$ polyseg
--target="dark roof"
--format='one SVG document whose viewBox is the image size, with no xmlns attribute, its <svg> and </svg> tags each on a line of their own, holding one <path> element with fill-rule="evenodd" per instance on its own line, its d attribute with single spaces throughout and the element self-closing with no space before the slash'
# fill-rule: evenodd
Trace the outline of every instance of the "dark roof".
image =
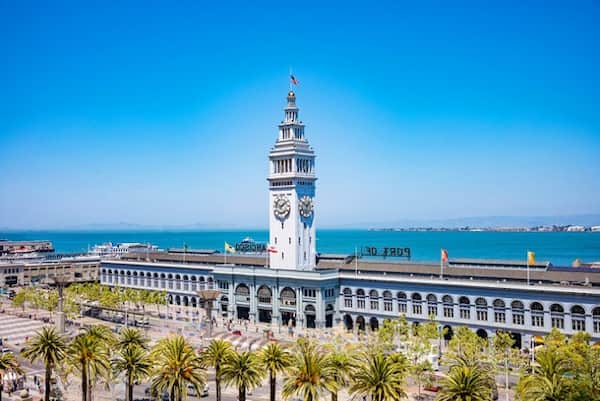
<svg viewBox="0 0 600 401">
<path fill-rule="evenodd" d="M 395 275 L 426 278 L 440 276 L 440 265 L 433 263 L 405 261 L 401 262 L 385 260 L 350 259 L 339 257 L 320 257 L 317 266 L 317 270 L 336 269 L 343 271 L 357 271 L 361 273 Z M 509 261 L 507 266 L 496 260 L 489 264 L 479 259 L 477 264 L 470 266 L 461 265 L 456 267 L 451 264 L 444 268 L 444 277 L 450 279 L 525 282 L 527 278 L 527 269 L 523 267 L 516 267 Z M 566 285 L 571 284 L 583 284 L 595 286 L 600 286 L 600 269 L 559 267 L 550 266 L 546 267 L 537 267 L 530 270 L 530 281 L 536 283 L 541 281 L 546 284 Z M 227 256 L 227 263 L 245 266 L 266 266 L 266 256 L 234 254 Z M 214 255 L 207 255 L 185 254 L 186 263 L 209 264 L 221 264 L 225 262 L 224 254 Z M 150 260 L 163 262 L 182 263 L 184 254 L 171 254 L 164 252 L 151 252 L 148 256 Z M 146 254 L 135 255 L 129 254 L 122 256 L 122 260 L 146 260 Z"/>
</svg>

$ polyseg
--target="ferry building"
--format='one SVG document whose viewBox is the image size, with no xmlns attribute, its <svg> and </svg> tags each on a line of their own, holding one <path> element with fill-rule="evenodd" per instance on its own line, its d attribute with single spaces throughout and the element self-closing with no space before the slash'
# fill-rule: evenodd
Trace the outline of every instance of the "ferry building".
<svg viewBox="0 0 600 401">
<path fill-rule="evenodd" d="M 229 254 L 225 263 L 224 255 L 216 251 L 178 252 L 153 252 L 124 256 L 119 260 L 104 260 L 101 265 L 101 283 L 105 285 L 167 291 L 168 303 L 198 308 L 202 304 L 197 291 L 208 288 L 220 290 L 213 314 L 231 319 L 247 319 L 279 326 L 296 326 L 306 328 L 321 328 L 342 325 L 349 330 L 376 330 L 384 321 L 404 315 L 410 322 L 422 322 L 433 316 L 449 338 L 458 326 L 468 326 L 484 337 L 492 336 L 497 330 L 511 331 L 519 347 L 528 347 L 532 340 L 556 327 L 567 335 L 582 330 L 591 335 L 594 342 L 600 342 L 600 269 L 556 267 L 546 262 L 526 267 L 525 262 L 498 260 L 449 260 L 442 271 L 439 264 L 432 264 L 356 258 L 352 255 L 319 255 L 316 250 L 315 234 L 317 217 L 315 153 L 306 138 L 294 92 L 290 90 L 276 141 L 269 154 L 268 196 L 269 218 L 269 252 L 262 255 Z"/>
</svg>

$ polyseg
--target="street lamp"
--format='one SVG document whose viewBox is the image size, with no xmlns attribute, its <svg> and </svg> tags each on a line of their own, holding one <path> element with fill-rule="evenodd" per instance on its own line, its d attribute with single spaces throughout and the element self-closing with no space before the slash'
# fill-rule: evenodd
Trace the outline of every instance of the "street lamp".
<svg viewBox="0 0 600 401">
<path fill-rule="evenodd" d="M 70 276 L 63 273 L 62 275 L 52 277 L 53 281 L 57 288 L 58 292 L 58 306 L 56 316 L 56 327 L 59 334 L 65 334 L 65 319 L 63 307 L 64 303 L 64 297 L 63 295 L 64 291 L 64 287 L 71 282 Z"/>
<path fill-rule="evenodd" d="M 212 327 L 213 325 L 212 320 L 212 316 L 213 302 L 219 297 L 220 291 L 214 288 L 214 283 L 210 289 L 207 282 L 197 293 L 204 302 L 205 309 L 206 311 L 206 315 L 209 320 L 209 332 L 208 337 L 211 338 L 212 336 Z"/>
</svg>

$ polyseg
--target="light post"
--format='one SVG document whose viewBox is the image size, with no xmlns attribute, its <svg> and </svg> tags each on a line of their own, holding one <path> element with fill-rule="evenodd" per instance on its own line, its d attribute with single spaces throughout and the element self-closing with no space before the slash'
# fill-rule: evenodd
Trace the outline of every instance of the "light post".
<svg viewBox="0 0 600 401">
<path fill-rule="evenodd" d="M 65 334 L 65 326 L 64 303 L 64 287 L 70 283 L 71 281 L 69 276 L 63 273 L 61 276 L 55 275 L 53 278 L 54 284 L 56 285 L 58 293 L 58 304 L 56 316 L 56 327 L 59 334 Z"/>
<path fill-rule="evenodd" d="M 209 288 L 208 283 L 205 283 L 203 287 L 197 293 L 204 302 L 206 312 L 206 316 L 209 320 L 209 328 L 208 337 L 211 338 L 212 336 L 212 325 L 213 327 L 212 316 L 213 302 L 219 297 L 220 291 L 214 288 L 214 283 L 212 287 L 213 288 Z"/>
</svg>

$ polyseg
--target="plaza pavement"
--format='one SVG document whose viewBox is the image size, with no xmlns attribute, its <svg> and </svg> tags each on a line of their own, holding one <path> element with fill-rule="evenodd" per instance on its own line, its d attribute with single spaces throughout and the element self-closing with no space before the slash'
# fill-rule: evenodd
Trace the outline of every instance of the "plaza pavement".
<svg viewBox="0 0 600 401">
<path fill-rule="evenodd" d="M 237 351 L 258 350 L 268 343 L 270 339 L 285 343 L 293 341 L 298 337 L 310 337 L 320 342 L 331 341 L 335 339 L 344 343 L 362 341 L 356 333 L 348 333 L 340 327 L 316 330 L 294 329 L 293 334 L 289 332 L 287 327 L 280 327 L 270 324 L 232 322 L 227 328 L 227 322 L 223 320 L 217 321 L 212 330 L 213 337 L 208 338 L 208 324 L 200 321 L 203 317 L 202 313 L 194 314 L 176 307 L 169 307 L 169 319 L 159 319 L 155 313 L 148 313 L 151 327 L 143 328 L 153 344 L 160 339 L 175 333 L 183 334 L 198 350 L 208 345 L 211 338 L 220 338 L 230 342 Z M 40 400 L 41 396 L 33 384 L 31 376 L 43 377 L 43 367 L 39 364 L 33 365 L 21 358 L 18 353 L 25 340 L 46 324 L 39 319 L 50 319 L 50 313 L 26 309 L 15 309 L 5 303 L 1 308 L 0 319 L 0 335 L 5 341 L 5 345 L 16 354 L 29 378 L 25 385 L 30 389 L 34 401 Z M 114 385 L 109 389 L 99 385 L 94 392 L 94 401 L 115 401 L 123 398 L 124 390 L 123 385 Z M 95 324 L 104 324 L 116 330 L 124 325 L 88 317 L 79 317 L 67 329 L 75 334 L 80 326 Z M 69 383 L 64 383 L 64 401 L 76 401 L 80 399 L 80 384 L 78 378 L 72 378 Z M 269 388 L 267 379 L 247 397 L 248 401 L 265 401 L 269 399 Z M 208 369 L 209 396 L 204 398 L 188 397 L 190 401 L 203 400 L 212 401 L 216 399 L 214 389 L 214 371 Z M 237 389 L 233 387 L 223 387 L 223 401 L 237 401 Z M 141 400 L 149 398 L 143 393 L 150 383 L 144 382 L 134 388 L 134 399 Z M 407 391 L 410 395 L 409 400 L 416 400 L 417 388 L 410 382 Z M 422 390 L 423 400 L 435 400 L 435 393 Z M 352 399 L 345 391 L 339 394 L 339 401 Z M 504 389 L 499 385 L 499 400 L 505 401 Z M 18 393 L 9 398 L 5 392 L 2 399 L 18 399 Z M 281 391 L 281 380 L 278 380 L 278 391 Z M 510 392 L 508 400 L 513 400 L 512 390 Z"/>
</svg>

